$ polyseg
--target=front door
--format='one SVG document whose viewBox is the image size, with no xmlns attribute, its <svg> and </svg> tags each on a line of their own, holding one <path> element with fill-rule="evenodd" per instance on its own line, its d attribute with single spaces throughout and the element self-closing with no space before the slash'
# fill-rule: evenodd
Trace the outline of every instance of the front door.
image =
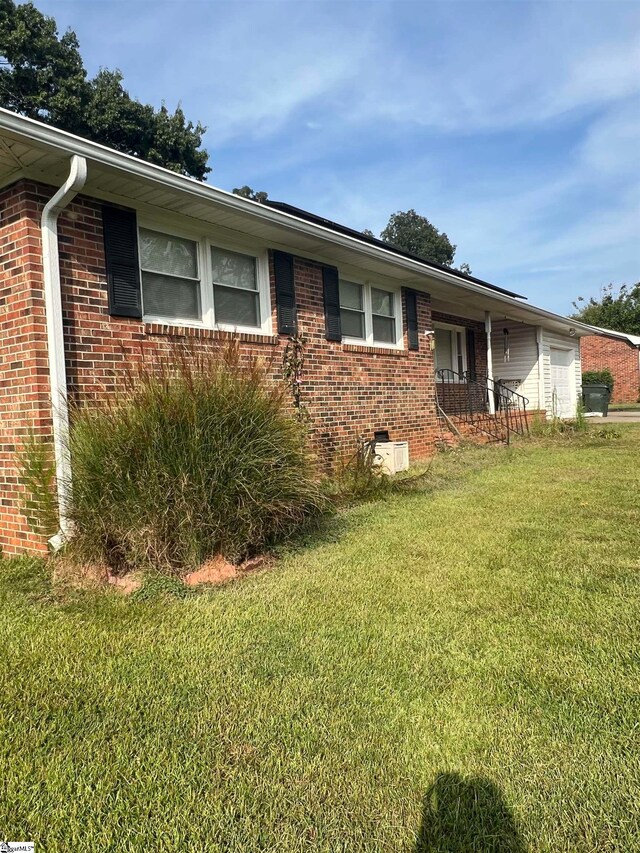
<svg viewBox="0 0 640 853">
<path fill-rule="evenodd" d="M 561 418 L 571 418 L 576 416 L 576 407 L 574 397 L 574 388 L 575 380 L 573 368 L 573 351 L 551 347 L 550 352 L 551 384 L 554 415 Z"/>
</svg>

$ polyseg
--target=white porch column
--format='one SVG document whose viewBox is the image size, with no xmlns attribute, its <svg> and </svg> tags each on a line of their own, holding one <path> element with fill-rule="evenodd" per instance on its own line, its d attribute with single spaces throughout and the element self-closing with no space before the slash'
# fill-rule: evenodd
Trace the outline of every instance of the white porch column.
<svg viewBox="0 0 640 853">
<path fill-rule="evenodd" d="M 543 327 L 537 325 L 536 330 L 537 354 L 538 382 L 538 409 L 543 410 L 546 408 L 546 402 L 544 368 Z"/>
<path fill-rule="evenodd" d="M 488 379 L 493 380 L 492 342 L 491 334 L 492 330 L 491 314 L 490 311 L 485 311 L 485 329 L 487 340 L 487 371 Z M 489 414 L 495 414 L 495 400 L 493 390 L 493 383 L 489 381 L 489 392 L 488 394 Z"/>
</svg>

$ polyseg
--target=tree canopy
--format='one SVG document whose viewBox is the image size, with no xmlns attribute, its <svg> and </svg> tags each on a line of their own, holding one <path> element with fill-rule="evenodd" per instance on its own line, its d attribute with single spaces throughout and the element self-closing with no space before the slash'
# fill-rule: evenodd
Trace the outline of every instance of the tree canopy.
<svg viewBox="0 0 640 853">
<path fill-rule="evenodd" d="M 635 335 L 640 335 L 640 282 L 630 286 L 625 284 L 617 288 L 612 284 L 605 286 L 599 301 L 592 297 L 587 301 L 584 297 L 580 297 L 573 304 L 576 311 L 572 318 L 594 326 Z"/>
<path fill-rule="evenodd" d="M 456 248 L 450 241 L 446 233 L 439 231 L 426 217 L 419 215 L 413 208 L 406 211 L 399 211 L 391 215 L 387 225 L 378 238 L 403 250 L 419 256 L 425 260 L 445 266 L 452 266 Z M 468 263 L 462 263 L 458 270 L 466 275 L 471 275 L 471 269 Z M 375 238 L 375 234 L 369 229 L 364 229 L 361 233 L 366 236 Z"/>
<path fill-rule="evenodd" d="M 14 0 L 0 0 L 0 106 L 175 171 L 202 180 L 210 170 L 207 151 L 200 148 L 206 128 L 200 123 L 194 124 L 186 119 L 180 106 L 171 113 L 163 103 L 158 110 L 131 97 L 123 85 L 123 74 L 118 70 L 101 69 L 94 78 L 88 79 L 80 53 L 77 35 L 69 29 L 60 37 L 54 18 L 44 15 L 30 2 L 18 5 Z"/>
<path fill-rule="evenodd" d="M 380 235 L 381 239 L 402 249 L 430 261 L 446 266 L 452 265 L 456 249 L 455 245 L 451 243 L 446 233 L 438 231 L 436 227 L 431 224 L 427 218 L 418 214 L 413 208 L 405 212 L 400 211 L 392 214 L 387 225 Z"/>
<path fill-rule="evenodd" d="M 236 195 L 263 203 L 268 200 L 268 193 L 264 191 L 255 191 L 247 185 L 240 188 L 235 188 L 231 191 Z"/>
</svg>

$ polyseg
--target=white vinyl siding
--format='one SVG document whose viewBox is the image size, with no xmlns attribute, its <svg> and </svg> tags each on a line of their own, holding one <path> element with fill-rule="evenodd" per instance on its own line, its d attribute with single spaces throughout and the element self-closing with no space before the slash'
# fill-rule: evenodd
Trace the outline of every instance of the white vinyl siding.
<svg viewBox="0 0 640 853">
<path fill-rule="evenodd" d="M 527 406 L 529 410 L 539 409 L 538 360 L 538 351 L 535 327 L 509 321 L 500 323 L 495 321 L 492 332 L 493 369 L 494 379 L 503 381 L 508 387 L 527 398 L 529 402 Z M 508 329 L 509 360 L 505 362 L 504 351 L 504 328 Z"/>
<path fill-rule="evenodd" d="M 573 415 L 581 392 L 581 365 L 578 339 L 552 332 L 542 328 L 542 378 L 539 373 L 538 350 L 536 327 L 511 321 L 504 321 L 500 323 L 494 321 L 492 333 L 493 366 L 494 379 L 503 381 L 509 387 L 528 399 L 527 410 L 545 409 L 550 418 L 552 412 L 553 392 L 551 370 L 551 348 L 568 351 L 571 368 L 570 377 L 573 381 L 571 388 Z M 508 329 L 509 361 L 504 360 L 504 328 Z M 544 392 L 542 400 L 540 397 L 541 377 Z"/>
</svg>

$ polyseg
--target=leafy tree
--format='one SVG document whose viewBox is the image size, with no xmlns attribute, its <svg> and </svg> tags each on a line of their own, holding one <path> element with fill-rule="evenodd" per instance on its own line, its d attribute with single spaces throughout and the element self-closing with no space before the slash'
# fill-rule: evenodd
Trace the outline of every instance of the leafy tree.
<svg viewBox="0 0 640 853">
<path fill-rule="evenodd" d="M 625 284 L 616 289 L 612 283 L 604 287 L 599 301 L 592 297 L 587 301 L 584 297 L 580 297 L 572 304 L 576 310 L 573 318 L 594 326 L 636 335 L 640 335 L 640 282 L 630 286 Z"/>
<path fill-rule="evenodd" d="M 438 231 L 425 217 L 418 214 L 413 208 L 405 212 L 399 212 L 392 214 L 386 227 L 381 233 L 381 239 L 406 251 L 419 256 L 426 260 L 446 266 L 452 266 L 456 246 L 451 243 L 446 233 Z"/>
<path fill-rule="evenodd" d="M 391 216 L 387 226 L 380 235 L 380 239 L 407 251 L 420 256 L 426 260 L 448 266 L 452 264 L 456 246 L 451 244 L 446 234 L 439 232 L 426 218 L 419 215 L 412 209 L 406 212 L 399 212 Z M 458 267 L 458 271 L 468 276 L 473 275 L 469 263 L 464 262 Z M 375 234 L 369 229 L 364 228 L 361 233 L 365 236 L 375 238 Z"/>
<path fill-rule="evenodd" d="M 200 148 L 206 127 L 187 121 L 179 106 L 172 114 L 164 104 L 158 110 L 131 97 L 122 84 L 123 76 L 119 70 L 101 69 L 94 79 L 87 79 L 76 35 L 70 29 L 59 37 L 55 19 L 43 14 L 30 2 L 18 5 L 12 0 L 0 0 L 0 106 L 179 172 L 203 180 L 210 169 L 207 165 L 208 153 Z"/>
<path fill-rule="evenodd" d="M 236 195 L 263 203 L 268 200 L 268 193 L 263 191 L 255 191 L 247 185 L 240 188 L 235 188 L 231 191 Z"/>
<path fill-rule="evenodd" d="M 86 74 L 79 51 L 76 34 L 69 30 L 59 39 L 55 20 L 42 14 L 30 3 L 17 6 L 13 0 L 0 0 L 0 94 L 2 106 L 32 118 L 65 124 L 74 120 L 86 104 Z"/>
</svg>

